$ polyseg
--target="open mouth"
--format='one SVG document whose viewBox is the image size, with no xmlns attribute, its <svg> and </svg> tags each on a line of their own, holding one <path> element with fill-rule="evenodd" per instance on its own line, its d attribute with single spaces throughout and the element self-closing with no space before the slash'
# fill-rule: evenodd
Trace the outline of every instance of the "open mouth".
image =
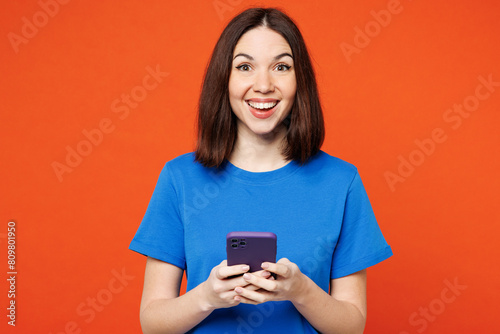
<svg viewBox="0 0 500 334">
<path fill-rule="evenodd" d="M 272 116 L 276 110 L 278 108 L 276 108 L 280 101 L 279 100 L 261 101 L 246 100 L 247 105 L 249 106 L 249 110 L 252 114 L 255 117 L 261 119 L 266 119 Z"/>
<path fill-rule="evenodd" d="M 247 104 L 254 109 L 263 111 L 267 111 L 275 107 L 279 102 L 280 101 L 265 102 L 261 102 L 247 101 Z"/>
<path fill-rule="evenodd" d="M 277 108 L 276 107 L 280 102 L 279 100 L 261 101 L 258 102 L 256 101 L 247 100 L 246 103 L 247 103 L 249 108 L 248 108 L 254 117 L 261 119 L 265 119 L 270 117 L 273 115 Z"/>
</svg>

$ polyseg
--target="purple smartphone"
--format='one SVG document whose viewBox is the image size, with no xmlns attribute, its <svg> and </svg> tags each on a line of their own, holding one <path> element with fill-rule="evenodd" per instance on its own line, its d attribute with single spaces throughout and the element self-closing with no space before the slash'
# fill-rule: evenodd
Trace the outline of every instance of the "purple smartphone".
<svg viewBox="0 0 500 334">
<path fill-rule="evenodd" d="M 277 238 L 275 234 L 271 232 L 231 232 L 227 234 L 226 239 L 227 262 L 228 266 L 239 264 L 246 264 L 250 266 L 249 272 L 253 272 L 262 270 L 261 265 L 264 262 L 276 263 L 277 242 Z"/>
</svg>

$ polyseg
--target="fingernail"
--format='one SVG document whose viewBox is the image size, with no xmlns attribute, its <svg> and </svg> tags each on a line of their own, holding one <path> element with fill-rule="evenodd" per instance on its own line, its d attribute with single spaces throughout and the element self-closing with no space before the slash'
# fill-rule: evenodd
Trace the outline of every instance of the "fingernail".
<svg viewBox="0 0 500 334">
<path fill-rule="evenodd" d="M 242 271 L 246 271 L 250 269 L 251 268 L 247 265 L 245 265 L 241 267 L 241 269 Z"/>
<path fill-rule="evenodd" d="M 269 268 L 269 264 L 268 263 L 264 263 L 260 266 L 264 269 L 265 269 Z"/>
<path fill-rule="evenodd" d="M 263 271 L 261 274 L 261 276 L 265 277 L 269 277 L 271 274 L 271 273 L 267 271 Z"/>
<path fill-rule="evenodd" d="M 251 277 L 251 275 L 246 273 L 243 275 L 243 277 L 245 280 L 249 280 Z"/>
<path fill-rule="evenodd" d="M 235 292 L 237 293 L 241 293 L 243 291 L 241 287 L 237 287 L 236 289 L 235 287 Z"/>
</svg>

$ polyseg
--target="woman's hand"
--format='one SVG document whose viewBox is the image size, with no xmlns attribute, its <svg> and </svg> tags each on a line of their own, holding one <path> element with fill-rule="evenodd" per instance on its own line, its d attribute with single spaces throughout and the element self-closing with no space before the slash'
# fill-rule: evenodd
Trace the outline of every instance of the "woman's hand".
<svg viewBox="0 0 500 334">
<path fill-rule="evenodd" d="M 270 301 L 288 300 L 293 301 L 297 299 L 305 290 L 307 278 L 300 270 L 296 264 L 283 257 L 276 263 L 272 263 L 266 262 L 261 265 L 264 271 L 276 274 L 276 279 L 271 278 L 267 279 L 254 273 L 245 273 L 242 277 L 247 285 L 241 285 L 235 288 L 236 299 L 243 303 L 252 304 L 258 304 Z M 258 291 L 254 288 L 251 289 L 247 287 L 257 287 Z"/>
<path fill-rule="evenodd" d="M 213 268 L 207 280 L 201 284 L 206 307 L 207 310 L 212 310 L 220 308 L 225 308 L 235 306 L 240 303 L 240 299 L 235 291 L 235 287 L 245 287 L 249 291 L 255 291 L 259 289 L 259 287 L 250 285 L 252 284 L 240 276 L 250 270 L 248 265 L 241 265 L 227 266 L 227 261 L 223 260 L 220 264 Z M 263 271 L 255 272 L 252 275 L 260 278 L 264 280 L 272 275 L 268 271 L 264 270 Z M 241 275 L 236 277 L 228 278 L 236 275 Z"/>
</svg>

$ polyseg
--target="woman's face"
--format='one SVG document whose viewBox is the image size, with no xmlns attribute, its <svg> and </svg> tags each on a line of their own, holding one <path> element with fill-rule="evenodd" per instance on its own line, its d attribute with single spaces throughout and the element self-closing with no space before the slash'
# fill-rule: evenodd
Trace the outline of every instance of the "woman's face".
<svg viewBox="0 0 500 334">
<path fill-rule="evenodd" d="M 234 49 L 232 67 L 229 82 L 229 95 L 231 108 L 238 119 L 238 135 L 242 131 L 265 137 L 278 128 L 289 114 L 293 104 L 296 91 L 296 83 L 292 51 L 286 40 L 278 33 L 265 27 L 259 27 L 246 32 L 240 39 Z"/>
</svg>

